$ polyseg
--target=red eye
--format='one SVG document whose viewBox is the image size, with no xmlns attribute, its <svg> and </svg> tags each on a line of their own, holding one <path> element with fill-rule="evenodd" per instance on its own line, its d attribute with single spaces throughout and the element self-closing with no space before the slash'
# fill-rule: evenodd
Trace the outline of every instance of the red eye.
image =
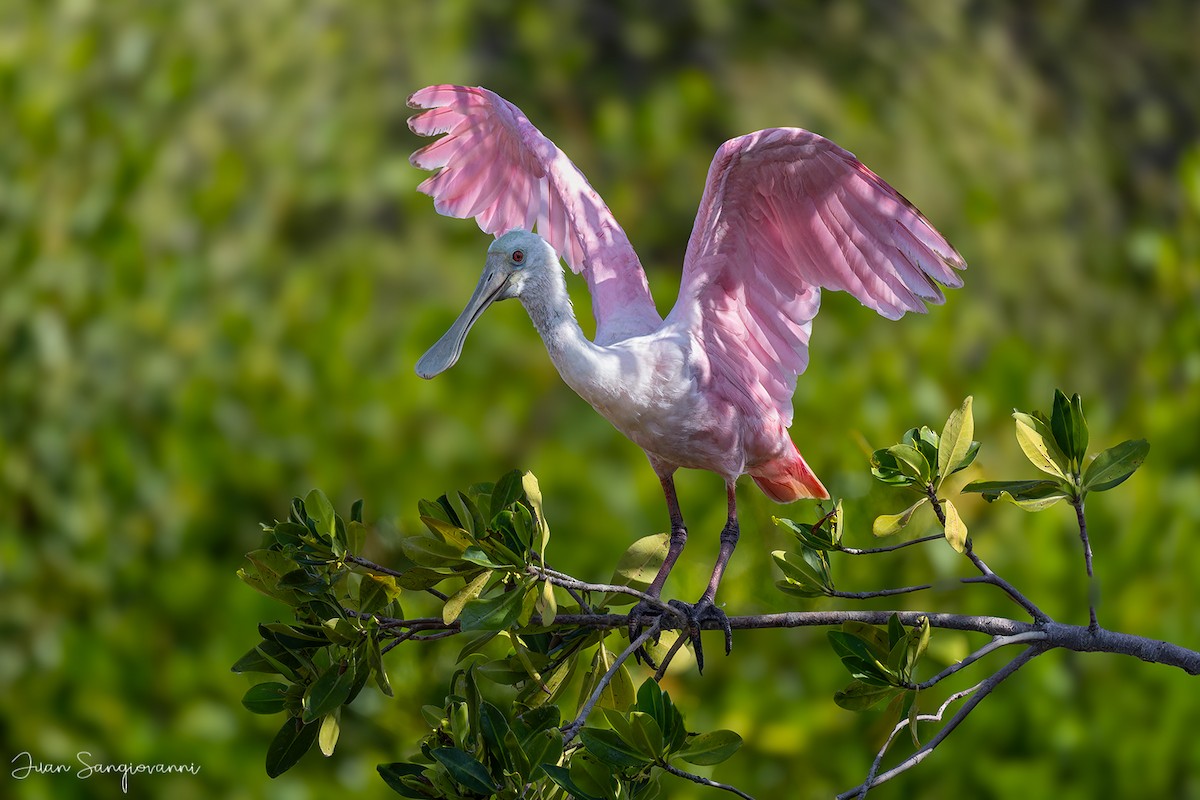
<svg viewBox="0 0 1200 800">
<path fill-rule="evenodd" d="M 525 258 L 525 254 L 522 250 L 518 249 L 513 251 L 511 259 L 514 264 L 520 264 L 524 262 Z"/>
</svg>

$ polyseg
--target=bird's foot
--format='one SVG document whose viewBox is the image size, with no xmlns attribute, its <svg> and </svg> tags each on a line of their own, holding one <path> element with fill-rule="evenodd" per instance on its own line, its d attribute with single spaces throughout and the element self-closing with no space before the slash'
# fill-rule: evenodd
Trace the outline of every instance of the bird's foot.
<svg viewBox="0 0 1200 800">
<path fill-rule="evenodd" d="M 667 608 L 660 602 L 656 604 L 647 600 L 640 600 L 631 610 L 627 617 L 627 624 L 630 642 L 634 641 L 643 634 L 643 622 L 648 618 L 655 620 L 655 625 L 660 624 L 662 617 L 671 613 L 671 609 Z M 658 669 L 658 666 L 649 654 L 645 646 L 640 646 L 634 653 L 635 660 L 646 663 L 651 669 Z M 658 644 L 659 635 L 657 631 L 653 637 L 653 643 Z"/>
<path fill-rule="evenodd" d="M 684 615 L 688 622 L 687 634 L 692 644 L 698 670 L 702 675 L 704 664 L 704 658 L 700 634 L 706 623 L 715 622 L 717 627 L 724 632 L 726 656 L 730 654 L 732 647 L 732 632 L 730 623 L 725 612 L 718 608 L 711 599 L 702 597 L 696 604 L 690 604 L 677 600 L 670 600 L 669 605 Z"/>
</svg>

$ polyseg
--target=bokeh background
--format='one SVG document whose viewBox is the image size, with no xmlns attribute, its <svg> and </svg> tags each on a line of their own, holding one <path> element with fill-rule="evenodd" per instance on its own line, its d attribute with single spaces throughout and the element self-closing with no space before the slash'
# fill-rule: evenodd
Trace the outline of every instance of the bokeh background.
<svg viewBox="0 0 1200 800">
<path fill-rule="evenodd" d="M 909 425 L 940 423 L 971 392 L 983 451 L 967 478 L 1029 476 L 1012 435 L 1010 409 L 1048 408 L 1054 387 L 1083 394 L 1096 446 L 1144 435 L 1153 445 L 1146 466 L 1124 486 L 1089 503 L 1104 625 L 1199 647 L 1200 525 L 1200 6 L 1192 2 L 1007 4 L 959 2 L 369 3 L 212 0 L 202 3 L 8 0 L 0 12 L 0 753 L 57 763 L 89 750 L 95 762 L 200 764 L 196 777 L 134 776 L 128 796 L 190 798 L 389 797 L 373 765 L 411 756 L 422 732 L 419 705 L 441 702 L 456 643 L 398 649 L 389 657 L 395 700 L 368 689 L 344 719 L 339 751 L 269 781 L 262 759 L 279 719 L 250 716 L 238 703 L 248 681 L 228 668 L 256 639 L 254 624 L 287 612 L 236 580 L 241 555 L 258 544 L 258 522 L 285 515 L 289 499 L 318 485 L 343 509 L 363 497 L 379 561 L 417 524 L 415 502 L 522 466 L 542 479 L 558 567 L 600 581 L 631 540 L 666 527 L 660 490 L 642 455 L 561 383 L 517 303 L 490 310 L 454 371 L 427 383 L 412 365 L 454 317 L 476 281 L 487 239 L 471 222 L 437 217 L 406 158 L 421 142 L 406 129 L 406 95 L 430 82 L 484 84 L 518 104 L 587 174 L 638 247 L 662 311 L 669 309 L 709 159 L 722 140 L 763 126 L 799 124 L 842 143 L 919 205 L 971 263 L 964 286 L 932 313 L 890 324 L 842 296 L 827 296 L 796 396 L 795 439 L 830 489 L 847 498 L 851 543 L 867 543 L 871 516 L 908 503 L 870 486 L 864 448 L 891 444 Z M 1200 689 L 1184 673 L 1123 658 L 1052 653 L 1023 668 L 920 768 L 877 792 L 880 797 L 1200 797 Z M 747 745 L 714 774 L 761 797 L 827 797 L 860 781 L 879 742 L 878 717 L 840 711 L 830 697 L 847 679 L 819 630 L 739 633 L 731 659 L 714 654 L 704 678 L 681 670 L 667 684 L 695 728 L 736 728 Z M 1086 621 L 1086 583 L 1068 509 L 1034 514 L 962 500 L 980 554 L 1060 620 Z M 809 505 L 781 509 L 743 486 L 743 542 L 721 590 L 729 610 L 748 613 L 798 607 L 775 589 L 769 551 L 787 544 L 770 515 L 812 516 Z M 678 478 L 693 540 L 667 591 L 689 599 L 703 588 L 723 518 L 722 486 L 711 474 Z M 834 565 L 843 589 L 880 588 L 970 572 L 943 546 Z M 17 798 L 121 797 L 116 777 L 8 776 L 0 795 Z M 985 587 L 954 587 L 906 599 L 907 607 L 1014 615 L 1019 610 Z M 966 638 L 942 632 L 933 645 L 943 659 L 967 652 Z M 670 797 L 715 797 L 712 791 L 677 782 Z"/>
</svg>

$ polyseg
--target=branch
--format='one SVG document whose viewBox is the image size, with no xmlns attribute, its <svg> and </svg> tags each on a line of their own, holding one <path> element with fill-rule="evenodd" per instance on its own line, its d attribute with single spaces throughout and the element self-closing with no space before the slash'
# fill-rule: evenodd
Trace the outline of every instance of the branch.
<svg viewBox="0 0 1200 800">
<path fill-rule="evenodd" d="M 932 541 L 941 540 L 945 538 L 943 533 L 938 533 L 910 540 L 894 545 L 871 548 L 854 548 L 838 547 L 835 551 L 851 555 L 867 555 L 891 552 L 904 548 Z"/>
<path fill-rule="evenodd" d="M 897 776 L 917 765 L 932 753 L 936 748 L 971 712 L 977 705 L 1001 683 L 1023 665 L 1046 649 L 1044 645 L 1035 644 L 1026 649 L 1001 669 L 980 683 L 971 698 L 931 740 L 894 768 L 876 777 L 870 777 L 862 784 L 837 796 L 839 800 L 848 800 L 852 797 L 863 798 L 868 790 Z"/>
<path fill-rule="evenodd" d="M 981 633 L 995 637 L 1011 637 L 1031 633 L 1041 636 L 1045 650 L 1058 648 L 1080 652 L 1104 652 L 1132 656 L 1147 662 L 1177 667 L 1192 675 L 1200 675 L 1200 652 L 1167 642 L 1125 633 L 1054 622 L 1025 622 L 1001 617 L 908 611 L 874 610 L 839 610 L 835 611 L 801 611 L 753 615 L 731 616 L 728 620 L 732 629 L 743 630 L 813 627 L 835 627 L 849 621 L 885 626 L 894 613 L 905 626 L 914 627 L 924 616 L 934 628 Z M 588 628 L 602 630 L 627 627 L 627 614 L 557 614 L 552 630 L 563 628 Z M 423 633 L 438 630 L 459 630 L 458 622 L 447 624 L 436 618 L 422 618 L 410 620 L 376 617 L 381 626 L 414 628 Z M 664 615 L 644 617 L 646 625 L 656 625 L 657 630 L 685 630 L 688 624 Z M 716 620 L 702 623 L 705 630 L 720 630 Z M 534 629 L 545 632 L 546 627 L 535 624 Z M 1037 641 L 1032 635 L 1027 641 Z"/>
<path fill-rule="evenodd" d="M 727 791 L 737 795 L 745 800 L 754 800 L 753 797 L 730 785 L 717 782 L 678 768 L 664 761 L 657 764 L 668 772 L 679 777 L 685 778 L 698 784 Z"/>
<path fill-rule="evenodd" d="M 659 634 L 661 627 L 661 617 L 654 624 L 635 639 L 616 657 L 608 670 L 600 680 L 573 722 L 562 729 L 564 746 L 569 743 L 577 735 L 600 696 L 611 681 L 616 672 L 628 657 L 639 650 L 652 638 Z"/>
<path fill-rule="evenodd" d="M 1098 630 L 1098 623 L 1096 611 L 1096 586 L 1093 573 L 1092 552 L 1088 535 L 1086 521 L 1084 513 L 1084 502 L 1082 496 L 1077 495 L 1072 504 L 1075 510 L 1083 548 L 1087 575 L 1089 580 L 1089 598 L 1090 630 Z"/>
<path fill-rule="evenodd" d="M 1030 631 L 1025 633 L 1001 637 L 997 637 L 990 642 L 921 684 L 914 684 L 907 688 L 919 691 L 923 691 L 932 687 L 946 678 L 969 666 L 981 658 L 1003 647 L 1026 642 L 1045 641 L 1047 637 L 1044 631 Z"/>
</svg>

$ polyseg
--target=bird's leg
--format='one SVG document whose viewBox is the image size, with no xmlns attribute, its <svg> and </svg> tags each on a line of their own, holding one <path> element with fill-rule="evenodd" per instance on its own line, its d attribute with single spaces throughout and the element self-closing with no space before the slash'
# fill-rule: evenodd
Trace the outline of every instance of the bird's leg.
<svg viewBox="0 0 1200 800">
<path fill-rule="evenodd" d="M 726 656 L 732 651 L 732 630 L 726 614 L 715 605 L 715 596 L 724 572 L 739 539 L 740 531 L 736 513 L 735 487 L 731 482 L 727 487 L 728 513 L 727 522 L 720 536 L 720 549 L 707 588 L 697 603 L 690 605 L 674 600 L 669 604 L 685 612 L 689 621 L 689 636 L 692 642 L 698 669 L 702 673 L 704 662 L 700 633 L 704 623 L 710 621 L 715 621 L 724 632 Z"/>
<path fill-rule="evenodd" d="M 687 532 L 680 509 L 671 472 L 659 473 L 668 509 L 671 528 L 668 551 L 657 574 L 645 591 L 650 597 L 658 599 L 668 576 L 686 544 Z M 641 618 L 646 615 L 662 615 L 662 609 L 654 606 L 643 600 L 637 603 L 629 613 L 628 624 L 631 641 L 639 636 L 641 631 Z M 647 663 L 651 663 L 645 652 L 640 652 L 638 658 L 645 657 Z"/>
</svg>

